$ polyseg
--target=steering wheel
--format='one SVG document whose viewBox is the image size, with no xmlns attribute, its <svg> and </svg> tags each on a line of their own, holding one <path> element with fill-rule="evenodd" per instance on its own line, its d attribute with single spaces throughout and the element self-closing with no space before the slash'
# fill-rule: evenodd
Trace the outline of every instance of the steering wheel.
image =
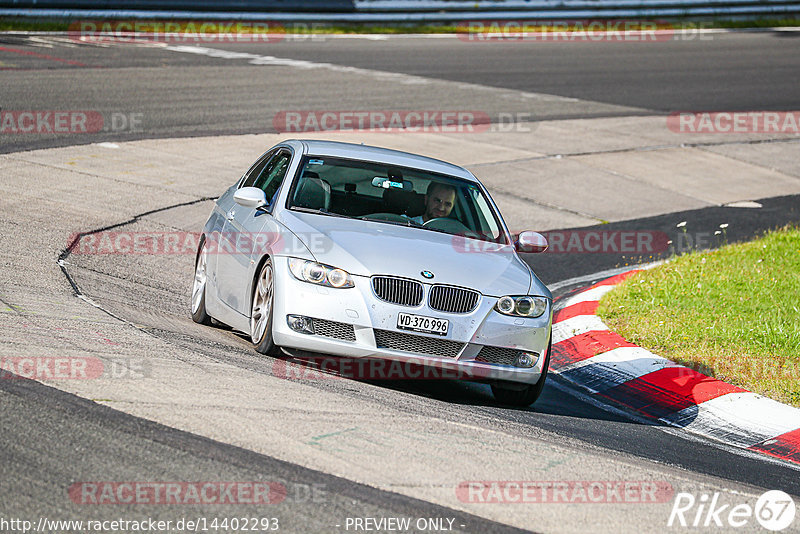
<svg viewBox="0 0 800 534">
<path fill-rule="evenodd" d="M 423 223 L 422 227 L 442 231 L 453 234 L 462 234 L 477 237 L 477 235 L 465 225 L 459 221 L 455 219 L 447 217 L 440 217 L 431 219 Z"/>
</svg>

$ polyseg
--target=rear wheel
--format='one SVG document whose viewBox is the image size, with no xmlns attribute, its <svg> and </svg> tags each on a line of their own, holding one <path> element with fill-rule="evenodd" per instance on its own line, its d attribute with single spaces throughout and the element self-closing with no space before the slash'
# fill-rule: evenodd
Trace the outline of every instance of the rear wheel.
<svg viewBox="0 0 800 534">
<path fill-rule="evenodd" d="M 535 403 L 543 390 L 549 365 L 552 341 L 550 342 L 547 351 L 540 378 L 536 383 L 521 387 L 515 384 L 492 384 L 491 387 L 493 394 L 498 402 L 509 405 L 525 407 Z"/>
<path fill-rule="evenodd" d="M 193 321 L 200 324 L 208 325 L 212 325 L 212 318 L 207 314 L 205 304 L 205 295 L 207 283 L 207 250 L 204 239 L 200 244 L 200 248 L 197 255 L 192 292 L 191 311 Z"/>
<path fill-rule="evenodd" d="M 250 330 L 251 339 L 256 351 L 262 354 L 278 355 L 279 351 L 278 347 L 274 344 L 272 336 L 272 324 L 274 289 L 274 273 L 271 259 L 267 258 L 259 270 L 254 287 L 251 307 Z"/>
</svg>

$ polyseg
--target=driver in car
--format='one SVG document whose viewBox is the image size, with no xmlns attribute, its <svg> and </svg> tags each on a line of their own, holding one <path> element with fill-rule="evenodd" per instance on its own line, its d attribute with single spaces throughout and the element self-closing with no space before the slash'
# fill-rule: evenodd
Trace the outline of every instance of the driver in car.
<svg viewBox="0 0 800 534">
<path fill-rule="evenodd" d="M 436 182 L 431 182 L 428 186 L 425 198 L 425 213 L 419 216 L 412 217 L 411 220 L 421 225 L 432 219 L 439 218 L 448 217 L 453 209 L 456 191 L 454 186 L 448 184 Z"/>
</svg>

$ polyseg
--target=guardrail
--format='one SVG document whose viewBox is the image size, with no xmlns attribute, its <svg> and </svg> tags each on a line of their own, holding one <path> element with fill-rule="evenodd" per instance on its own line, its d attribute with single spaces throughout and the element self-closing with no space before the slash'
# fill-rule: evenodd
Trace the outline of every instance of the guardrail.
<svg viewBox="0 0 800 534">
<path fill-rule="evenodd" d="M 294 13 L 292 12 L 336 12 L 343 13 L 355 11 L 354 0 L 303 0 L 190 0 L 0 0 L 0 8 L 36 9 L 41 10 L 80 10 L 84 9 L 116 11 L 141 10 L 174 11 L 200 12 L 205 11 L 222 11 L 226 12 L 249 11 L 253 12 L 266 11 Z"/>
<path fill-rule="evenodd" d="M 800 12 L 800 3 L 795 0 L 500 0 L 354 0 L 356 13 L 378 16 L 394 16 L 396 20 L 412 21 L 485 20 L 509 18 L 530 20 L 564 18 L 712 16 L 796 14 Z"/>
<path fill-rule="evenodd" d="M 271 0 L 0 0 L 0 16 L 87 17 L 170 19 L 184 18 L 205 19 L 340 22 L 403 22 L 430 23 L 478 20 L 547 20 L 564 19 L 684 17 L 725 18 L 787 17 L 800 15 L 800 0 L 307 0 L 303 1 Z"/>
</svg>

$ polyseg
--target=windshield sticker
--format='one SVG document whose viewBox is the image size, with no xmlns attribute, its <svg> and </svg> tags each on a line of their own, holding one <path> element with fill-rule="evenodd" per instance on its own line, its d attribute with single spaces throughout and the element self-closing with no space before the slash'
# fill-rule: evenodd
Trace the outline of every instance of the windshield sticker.
<svg viewBox="0 0 800 534">
<path fill-rule="evenodd" d="M 323 165 L 325 161 L 321 160 L 309 160 L 308 165 Z"/>
</svg>

